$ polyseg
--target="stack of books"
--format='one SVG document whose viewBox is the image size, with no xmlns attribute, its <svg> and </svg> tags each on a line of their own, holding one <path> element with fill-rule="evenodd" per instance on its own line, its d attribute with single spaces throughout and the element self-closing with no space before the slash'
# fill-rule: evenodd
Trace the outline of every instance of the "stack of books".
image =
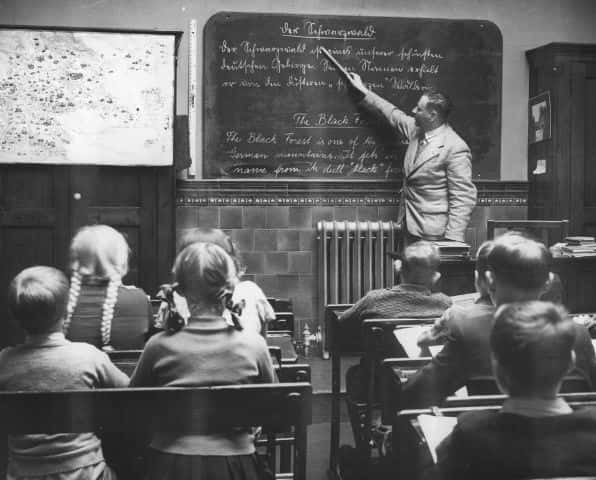
<svg viewBox="0 0 596 480">
<path fill-rule="evenodd" d="M 438 241 L 432 242 L 439 248 L 440 252 L 441 261 L 450 260 L 461 260 L 468 259 L 470 255 L 470 245 L 466 243 L 462 242 L 446 240 L 447 241 Z"/>
<path fill-rule="evenodd" d="M 576 257 L 591 256 L 596 256 L 596 240 L 594 236 L 571 236 L 565 238 L 565 245 L 561 246 L 561 250 L 564 254 Z"/>
</svg>

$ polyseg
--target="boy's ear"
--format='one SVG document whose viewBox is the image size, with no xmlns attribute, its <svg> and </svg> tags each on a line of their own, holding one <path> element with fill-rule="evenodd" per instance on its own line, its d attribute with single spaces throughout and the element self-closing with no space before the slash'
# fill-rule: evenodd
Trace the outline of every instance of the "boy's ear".
<svg viewBox="0 0 596 480">
<path fill-rule="evenodd" d="M 496 287 L 496 279 L 494 274 L 495 273 L 490 270 L 486 270 L 484 273 L 484 278 L 487 284 L 490 291 L 494 291 Z"/>
<path fill-rule="evenodd" d="M 576 354 L 574 350 L 572 350 L 571 353 L 571 357 L 569 367 L 567 373 L 569 373 L 575 368 L 576 362 Z"/>
<path fill-rule="evenodd" d="M 393 261 L 393 266 L 395 273 L 400 273 L 403 265 L 402 260 L 398 259 L 397 259 Z"/>
<path fill-rule="evenodd" d="M 543 287 L 543 291 L 547 291 L 551 286 L 555 279 L 554 273 L 553 272 L 549 272 L 549 274 L 548 278 Z"/>
<path fill-rule="evenodd" d="M 434 285 L 439 281 L 441 277 L 441 273 L 437 271 L 433 274 L 432 280 L 432 284 Z"/>
<path fill-rule="evenodd" d="M 491 354 L 491 364 L 493 373 L 495 377 L 496 382 L 499 389 L 503 394 L 508 395 L 509 393 L 509 379 L 507 374 L 502 369 L 494 355 Z"/>
</svg>

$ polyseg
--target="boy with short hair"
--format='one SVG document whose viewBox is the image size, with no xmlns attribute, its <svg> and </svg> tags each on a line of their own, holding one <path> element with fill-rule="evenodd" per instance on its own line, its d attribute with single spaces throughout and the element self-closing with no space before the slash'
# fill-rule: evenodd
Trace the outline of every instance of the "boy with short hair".
<svg viewBox="0 0 596 480">
<path fill-rule="evenodd" d="M 74 343 L 66 340 L 62 330 L 65 317 L 69 286 L 65 275 L 54 267 L 35 266 L 24 270 L 15 277 L 9 287 L 8 302 L 11 313 L 25 331 L 27 336 L 24 344 L 4 349 L 0 353 L 0 390 L 11 391 L 41 391 L 127 387 L 129 378 L 114 366 L 105 353 L 86 343 Z M 7 479 L 35 477 L 41 479 L 56 475 L 66 479 L 77 478 L 110 480 L 117 478 L 105 462 L 100 441 L 95 433 L 80 433 L 10 435 L 8 442 L 9 457 Z"/>
<path fill-rule="evenodd" d="M 481 317 L 494 312 L 494 306 L 490 297 L 489 288 L 485 275 L 488 268 L 488 257 L 493 245 L 493 241 L 489 240 L 481 244 L 476 253 L 476 261 L 474 275 L 475 288 L 479 295 L 472 305 L 454 305 L 445 311 L 445 312 L 435 323 L 432 328 L 422 333 L 418 340 L 418 345 L 422 347 L 439 344 L 446 340 L 450 324 L 454 322 L 458 323 L 458 318 L 463 316 L 473 318 Z"/>
<path fill-rule="evenodd" d="M 557 397 L 563 378 L 573 367 L 575 355 L 573 350 L 576 338 L 576 327 L 563 308 L 548 302 L 532 301 L 505 305 L 498 309 L 490 339 L 494 372 L 501 390 L 509 396 L 499 411 L 475 411 L 462 414 L 453 432 L 438 449 L 439 467 L 446 479 L 495 479 L 592 475 L 596 474 L 596 409 L 589 408 L 573 411 L 563 399 Z"/>
<path fill-rule="evenodd" d="M 400 275 L 401 282 L 391 288 L 383 288 L 370 291 L 347 311 L 343 313 L 339 320 L 342 340 L 344 344 L 354 345 L 355 349 L 360 345 L 362 334 L 361 329 L 363 320 L 373 318 L 419 318 L 440 317 L 452 303 L 451 299 L 443 293 L 433 293 L 432 289 L 439 279 L 441 275 L 438 270 L 440 263 L 439 249 L 432 243 L 425 241 L 418 241 L 408 246 L 404 251 L 399 260 L 395 260 L 394 265 L 396 273 Z M 395 338 L 391 336 L 384 348 L 383 356 L 404 356 L 404 352 Z"/>
<path fill-rule="evenodd" d="M 394 261 L 395 274 L 400 276 L 401 283 L 390 288 L 371 290 L 339 318 L 341 342 L 344 346 L 349 345 L 354 350 L 360 349 L 362 341 L 362 324 L 365 319 L 378 318 L 420 318 L 439 317 L 452 303 L 451 299 L 443 293 L 433 293 L 432 289 L 441 276 L 438 270 L 440 262 L 439 249 L 433 244 L 426 241 L 418 241 L 405 248 L 400 259 Z M 346 373 L 346 390 L 351 423 L 355 438 L 362 439 L 360 414 L 353 405 L 357 402 L 366 402 L 368 397 L 368 370 L 362 360 L 359 365 L 351 366 Z M 350 447 L 344 446 L 340 455 L 340 468 L 347 478 L 367 477 L 365 473 L 360 471 L 366 460 Z M 381 357 L 405 356 L 405 352 L 393 334 L 383 339 Z M 377 377 L 375 385 L 380 388 L 380 382 Z"/>
</svg>

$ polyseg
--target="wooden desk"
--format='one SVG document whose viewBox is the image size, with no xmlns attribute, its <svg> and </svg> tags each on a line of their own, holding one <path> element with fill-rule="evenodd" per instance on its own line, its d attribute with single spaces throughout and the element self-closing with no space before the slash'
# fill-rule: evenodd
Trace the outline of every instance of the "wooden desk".
<svg viewBox="0 0 596 480">
<path fill-rule="evenodd" d="M 273 333 L 267 335 L 266 341 L 268 346 L 275 346 L 281 348 L 281 360 L 282 364 L 296 363 L 298 359 L 298 356 L 293 345 L 291 336 L 287 334 L 282 334 L 278 335 Z"/>
<path fill-rule="evenodd" d="M 596 257 L 584 257 L 580 258 L 570 257 L 555 257 L 553 262 L 552 271 L 559 274 L 564 288 L 564 304 L 571 313 L 596 311 L 596 295 L 594 295 L 594 285 L 596 285 Z M 448 261 L 442 262 L 440 269 L 442 277 L 437 287 L 437 291 L 441 291 L 448 295 L 456 295 L 474 291 L 474 279 L 473 274 L 475 263 L 474 259 L 459 261 Z"/>
<path fill-rule="evenodd" d="M 332 479 L 341 478 L 339 474 L 338 469 L 340 430 L 340 399 L 341 377 L 341 359 L 342 355 L 361 355 L 362 350 L 348 350 L 342 345 L 339 327 L 338 320 L 342 313 L 352 306 L 348 304 L 332 304 L 325 307 L 325 325 L 327 346 L 330 350 L 331 360 L 331 380 L 332 386 L 331 409 L 330 457 L 329 466 L 329 477 Z"/>
</svg>

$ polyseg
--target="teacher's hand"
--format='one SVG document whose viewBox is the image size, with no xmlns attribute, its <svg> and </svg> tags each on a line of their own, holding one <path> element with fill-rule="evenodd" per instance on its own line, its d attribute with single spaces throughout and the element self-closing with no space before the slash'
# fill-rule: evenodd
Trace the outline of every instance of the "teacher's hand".
<svg viewBox="0 0 596 480">
<path fill-rule="evenodd" d="M 346 78 L 346 82 L 351 96 L 357 101 L 362 100 L 368 91 L 359 75 L 353 72 L 349 72 Z"/>
</svg>

